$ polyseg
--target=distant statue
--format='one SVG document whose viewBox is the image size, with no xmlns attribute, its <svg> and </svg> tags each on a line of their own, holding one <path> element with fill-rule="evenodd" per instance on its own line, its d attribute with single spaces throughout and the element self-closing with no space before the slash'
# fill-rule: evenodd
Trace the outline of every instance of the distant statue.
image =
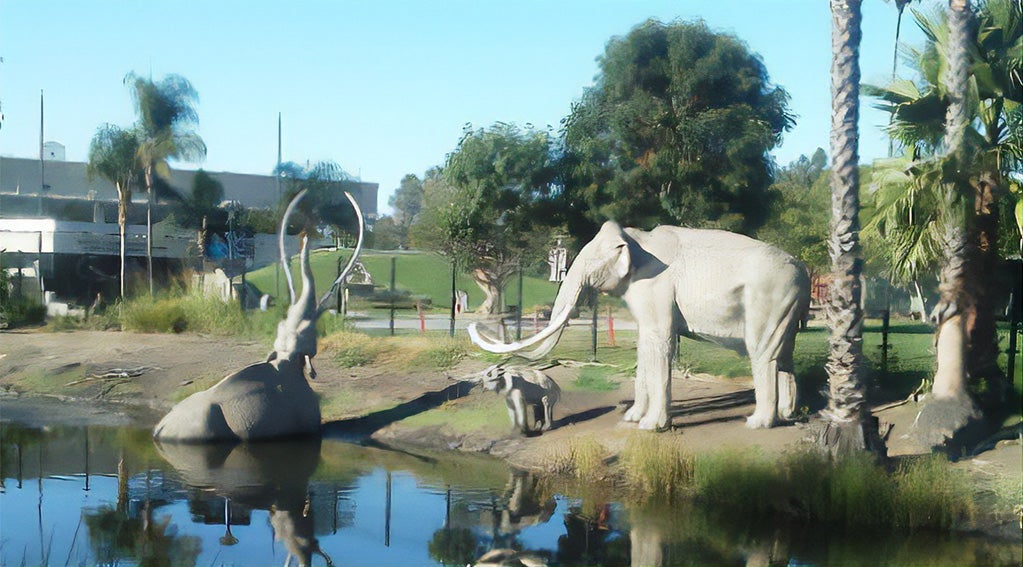
<svg viewBox="0 0 1023 567">
<path fill-rule="evenodd" d="M 568 269 L 567 265 L 568 257 L 567 249 L 562 244 L 561 239 L 558 239 L 555 247 L 550 250 L 548 256 L 548 263 L 551 269 L 549 281 L 556 282 L 561 282 L 566 274 Z"/>
</svg>

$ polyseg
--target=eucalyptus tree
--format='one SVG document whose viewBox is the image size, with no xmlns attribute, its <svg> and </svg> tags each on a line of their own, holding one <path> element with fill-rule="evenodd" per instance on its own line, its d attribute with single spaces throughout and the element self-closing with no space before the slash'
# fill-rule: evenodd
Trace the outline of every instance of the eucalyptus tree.
<svg viewBox="0 0 1023 567">
<path fill-rule="evenodd" d="M 153 199 L 154 177 L 159 176 L 166 180 L 170 177 L 169 160 L 199 161 L 205 158 L 207 146 L 196 131 L 198 124 L 198 94 L 189 81 L 180 75 L 170 74 L 157 82 L 130 72 L 124 80 L 132 95 L 137 118 L 136 127 L 140 140 L 136 158 L 143 170 L 147 197 L 147 265 L 150 293 L 153 293 L 152 262 L 152 231 L 151 208 Z"/>
<path fill-rule="evenodd" d="M 119 274 L 120 296 L 123 300 L 125 293 L 125 260 L 127 212 L 131 201 L 132 190 L 143 174 L 138 163 L 139 138 L 135 129 L 124 129 L 111 124 L 103 124 L 97 131 L 91 141 L 88 154 L 87 175 L 90 179 L 99 176 L 113 183 L 117 191 L 118 199 L 119 255 L 120 270 Z"/>
<path fill-rule="evenodd" d="M 782 134 L 793 125 L 786 91 L 772 83 L 763 61 L 735 36 L 713 31 L 702 21 L 663 23 L 650 19 L 622 37 L 613 37 L 598 60 L 599 74 L 564 121 L 564 191 L 561 198 L 572 235 L 588 238 L 609 217 L 624 225 L 651 228 L 657 224 L 679 224 L 730 229 L 751 233 L 765 220 L 773 168 L 769 152 L 780 144 Z"/>
<path fill-rule="evenodd" d="M 916 81 L 897 80 L 883 87 L 868 87 L 868 93 L 881 99 L 881 107 L 894 113 L 889 135 L 903 147 L 905 155 L 888 163 L 877 194 L 878 215 L 870 228 L 884 236 L 889 245 L 891 271 L 915 277 L 941 269 L 940 301 L 934 312 L 939 343 L 945 345 L 935 376 L 935 397 L 960 400 L 960 422 L 969 414 L 966 391 L 966 376 L 985 381 L 988 394 L 1000 394 L 1008 384 L 997 364 L 998 345 L 995 324 L 996 270 L 1005 242 L 1012 242 L 1011 253 L 1018 254 L 1018 235 L 1011 232 L 1017 224 L 1008 218 L 1014 193 L 1018 194 L 1023 161 L 1023 19 L 1019 3 L 1013 0 L 989 0 L 978 4 L 975 15 L 968 4 L 953 1 L 947 14 L 913 12 L 927 39 L 922 49 L 906 48 L 907 59 L 918 77 Z"/>
</svg>

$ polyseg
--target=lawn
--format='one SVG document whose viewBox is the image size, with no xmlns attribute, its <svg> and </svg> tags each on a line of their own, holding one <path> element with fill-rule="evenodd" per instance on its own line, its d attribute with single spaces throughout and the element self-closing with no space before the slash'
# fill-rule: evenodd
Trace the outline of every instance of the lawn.
<svg viewBox="0 0 1023 567">
<path fill-rule="evenodd" d="M 425 296 L 431 298 L 434 309 L 446 310 L 450 307 L 451 287 L 451 263 L 445 258 L 436 254 L 424 252 L 397 252 L 393 253 L 366 250 L 360 256 L 377 289 L 387 289 L 390 284 L 391 259 L 395 258 L 395 282 L 397 290 L 405 290 L 416 296 Z M 322 250 L 311 254 L 310 259 L 317 293 L 323 293 L 337 276 L 339 252 Z M 524 276 L 523 281 L 523 302 L 528 313 L 533 307 L 552 302 L 557 292 L 557 284 L 538 277 Z M 274 280 L 277 271 L 272 264 L 247 274 L 247 279 L 265 293 L 275 294 L 277 287 Z M 469 299 L 469 308 L 474 310 L 483 300 L 483 294 L 468 274 L 459 271 L 456 275 L 456 288 L 467 292 Z M 505 291 L 505 304 L 509 305 L 517 303 L 518 285 L 517 278 L 512 277 Z M 298 281 L 298 260 L 296 256 L 291 260 L 297 288 L 301 287 Z M 282 273 L 280 278 L 282 294 L 287 292 Z M 344 249 L 341 254 L 346 262 L 350 252 Z"/>
</svg>

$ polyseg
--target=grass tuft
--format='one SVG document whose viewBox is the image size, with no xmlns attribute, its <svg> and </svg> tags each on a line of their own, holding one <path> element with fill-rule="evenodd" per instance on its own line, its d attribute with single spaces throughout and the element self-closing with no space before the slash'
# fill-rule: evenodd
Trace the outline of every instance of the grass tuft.
<svg viewBox="0 0 1023 567">
<path fill-rule="evenodd" d="M 667 434 L 659 435 L 644 433 L 635 433 L 628 438 L 621 456 L 621 462 L 624 468 L 626 481 L 634 490 L 644 497 L 658 497 L 675 498 L 680 497 L 685 490 L 692 485 L 694 472 L 694 458 L 685 448 L 680 436 Z"/>
</svg>

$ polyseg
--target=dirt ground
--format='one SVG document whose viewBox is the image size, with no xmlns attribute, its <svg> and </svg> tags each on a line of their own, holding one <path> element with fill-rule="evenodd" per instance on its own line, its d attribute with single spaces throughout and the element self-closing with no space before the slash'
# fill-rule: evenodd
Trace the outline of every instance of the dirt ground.
<svg viewBox="0 0 1023 567">
<path fill-rule="evenodd" d="M 268 352 L 262 343 L 218 337 L 91 331 L 60 332 L 30 331 L 0 333 L 0 420 L 152 425 L 179 400 L 217 382 L 225 375 L 264 358 Z M 326 435 L 368 437 L 381 441 L 488 453 L 523 468 L 542 468 L 574 439 L 591 436 L 613 451 L 623 445 L 636 428 L 621 421 L 621 411 L 631 399 L 631 386 L 625 383 L 618 391 L 604 392 L 565 388 L 578 376 L 579 366 L 557 366 L 547 371 L 565 390 L 555 412 L 555 428 L 543 435 L 527 438 L 512 432 L 505 411 L 494 394 L 456 380 L 486 367 L 484 361 L 469 359 L 450 371 L 397 371 L 371 367 L 339 368 L 323 355 L 317 359 L 318 378 L 311 383 L 321 398 Z M 752 412 L 754 399 L 751 381 L 701 375 L 673 381 L 673 430 L 669 434 L 680 435 L 694 452 L 730 447 L 775 453 L 797 446 L 809 438 L 809 429 L 801 423 L 753 432 L 744 426 L 745 417 Z M 969 470 L 981 483 L 1023 483 L 1023 450 L 1017 437 L 997 442 L 981 454 L 959 460 L 955 465 Z M 888 440 L 890 456 L 923 453 L 906 435 L 918 410 L 913 402 L 877 413 L 882 423 L 892 424 Z M 436 407 L 451 411 L 442 415 L 458 416 L 459 408 L 478 407 L 482 399 L 493 407 L 493 426 L 470 431 L 442 421 L 424 425 L 412 418 Z M 118 376 L 121 371 L 137 376 Z"/>
</svg>

